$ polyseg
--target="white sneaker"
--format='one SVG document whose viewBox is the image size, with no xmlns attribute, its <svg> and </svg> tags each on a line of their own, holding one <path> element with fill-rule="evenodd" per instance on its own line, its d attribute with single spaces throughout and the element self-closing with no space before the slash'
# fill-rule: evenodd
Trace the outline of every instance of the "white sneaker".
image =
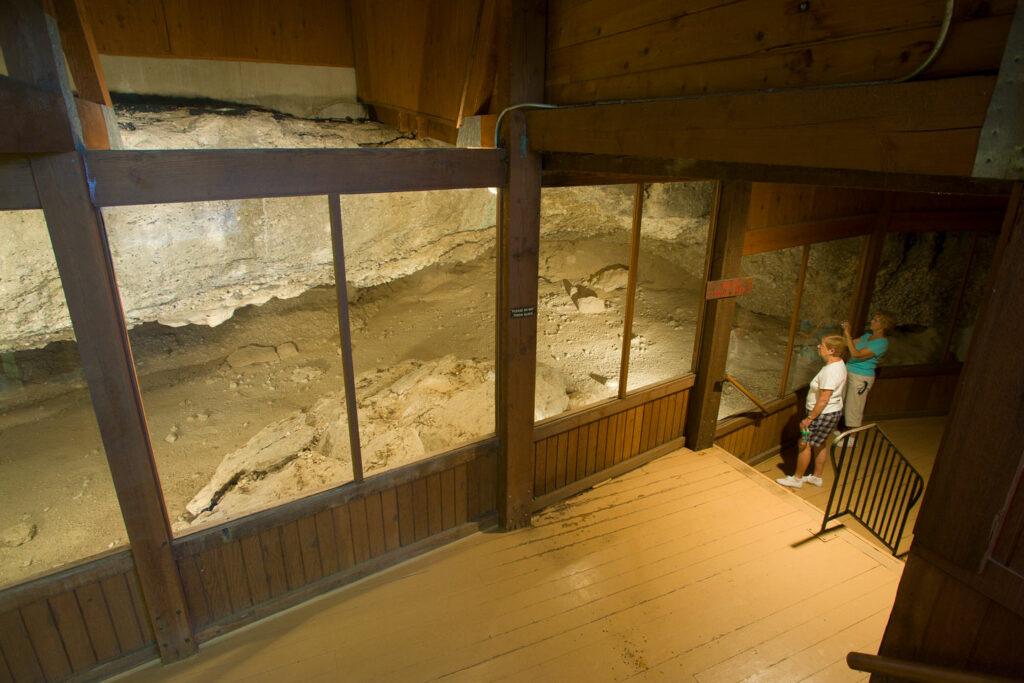
<svg viewBox="0 0 1024 683">
<path fill-rule="evenodd" d="M 817 487 L 823 487 L 823 482 L 822 478 L 809 474 L 803 477 L 802 480 L 803 482 L 811 484 Z"/>
<path fill-rule="evenodd" d="M 796 488 L 802 488 L 803 484 L 803 479 L 798 479 L 793 476 L 788 476 L 783 478 L 777 478 L 776 480 L 779 484 L 787 487 Z"/>
</svg>

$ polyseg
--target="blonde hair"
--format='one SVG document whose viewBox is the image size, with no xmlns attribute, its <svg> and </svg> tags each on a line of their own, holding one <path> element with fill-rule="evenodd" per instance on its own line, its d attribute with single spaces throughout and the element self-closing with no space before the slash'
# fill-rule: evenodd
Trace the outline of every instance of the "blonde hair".
<svg viewBox="0 0 1024 683">
<path fill-rule="evenodd" d="M 843 336 L 836 334 L 822 336 L 821 343 L 838 357 L 845 361 L 849 358 L 849 352 Z"/>
<path fill-rule="evenodd" d="M 887 336 L 896 328 L 896 319 L 894 314 L 888 311 L 883 310 L 875 311 L 874 316 L 882 327 L 883 334 Z"/>
</svg>

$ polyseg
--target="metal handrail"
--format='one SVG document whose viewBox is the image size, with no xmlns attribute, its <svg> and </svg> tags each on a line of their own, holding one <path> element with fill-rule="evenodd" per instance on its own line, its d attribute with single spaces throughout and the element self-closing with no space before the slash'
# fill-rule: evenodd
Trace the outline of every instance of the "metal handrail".
<svg viewBox="0 0 1024 683">
<path fill-rule="evenodd" d="M 847 514 L 852 515 L 896 555 L 911 511 L 922 495 L 924 488 L 924 479 L 876 424 L 870 424 L 841 433 L 832 443 L 829 452 L 835 475 L 822 523 L 821 532 L 826 530 L 828 522 Z"/>
<path fill-rule="evenodd" d="M 896 677 L 902 680 L 926 683 L 1010 683 L 1020 680 L 979 673 L 888 657 L 857 652 L 850 652 L 847 656 L 847 665 L 852 669 L 869 673 Z"/>
<path fill-rule="evenodd" d="M 724 376 L 724 380 L 729 382 L 735 386 L 738 390 L 754 403 L 761 412 L 766 415 L 769 414 L 768 408 L 763 404 L 747 389 L 731 376 L 727 372 Z"/>
</svg>

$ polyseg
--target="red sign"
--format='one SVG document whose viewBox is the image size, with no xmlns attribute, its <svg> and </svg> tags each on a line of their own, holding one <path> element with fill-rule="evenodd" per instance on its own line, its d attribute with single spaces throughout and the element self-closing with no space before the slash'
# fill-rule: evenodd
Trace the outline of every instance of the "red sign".
<svg viewBox="0 0 1024 683">
<path fill-rule="evenodd" d="M 706 300 L 711 300 L 738 296 L 748 292 L 752 289 L 753 277 L 711 281 L 708 282 L 705 296 Z"/>
</svg>

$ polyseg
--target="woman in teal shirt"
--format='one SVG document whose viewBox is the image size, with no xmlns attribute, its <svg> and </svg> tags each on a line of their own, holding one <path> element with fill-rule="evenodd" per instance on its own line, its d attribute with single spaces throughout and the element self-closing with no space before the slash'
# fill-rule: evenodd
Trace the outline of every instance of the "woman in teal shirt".
<svg viewBox="0 0 1024 683">
<path fill-rule="evenodd" d="M 875 378 L 875 369 L 880 359 L 888 349 L 888 335 L 895 326 L 895 319 L 892 314 L 884 311 L 877 311 L 869 321 L 870 332 L 862 335 L 856 342 L 851 338 L 849 321 L 842 321 L 843 337 L 850 353 L 850 359 L 847 363 L 848 379 L 844 395 L 845 424 L 848 429 L 861 426 L 866 399 Z"/>
</svg>

